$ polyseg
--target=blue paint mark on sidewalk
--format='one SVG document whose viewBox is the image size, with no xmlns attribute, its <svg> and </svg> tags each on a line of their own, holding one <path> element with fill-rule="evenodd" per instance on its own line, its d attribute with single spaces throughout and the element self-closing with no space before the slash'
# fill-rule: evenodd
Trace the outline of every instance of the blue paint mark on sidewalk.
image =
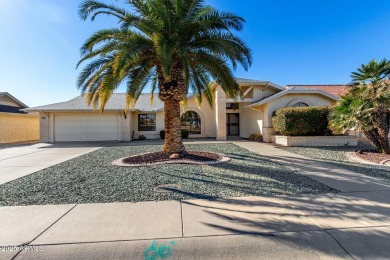
<svg viewBox="0 0 390 260">
<path fill-rule="evenodd" d="M 145 250 L 144 255 L 144 259 L 146 260 L 150 260 L 167 259 L 172 255 L 172 251 L 171 246 L 177 245 L 176 244 L 175 240 L 168 243 L 169 244 L 161 243 L 158 247 L 157 242 L 158 241 L 153 241 L 151 245 Z"/>
</svg>

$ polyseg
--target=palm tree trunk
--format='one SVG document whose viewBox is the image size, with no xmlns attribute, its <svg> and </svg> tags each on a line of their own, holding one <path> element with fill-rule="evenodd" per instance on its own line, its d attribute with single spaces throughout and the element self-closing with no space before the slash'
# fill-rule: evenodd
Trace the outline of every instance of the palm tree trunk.
<svg viewBox="0 0 390 260">
<path fill-rule="evenodd" d="M 378 129 L 379 141 L 379 142 L 381 146 L 381 152 L 386 154 L 390 154 L 389 139 L 388 135 L 388 131 L 387 131 L 383 129 Z"/>
<path fill-rule="evenodd" d="M 186 87 L 185 83 L 183 70 L 181 62 L 179 60 L 172 70 L 170 80 L 165 80 L 162 71 L 161 66 L 157 66 L 158 81 L 159 83 L 159 98 L 164 102 L 165 136 L 164 144 L 163 148 L 163 152 L 168 155 L 177 154 L 181 157 L 184 157 L 186 155 L 184 146 L 182 141 L 181 134 L 181 126 L 180 105 L 180 101 L 184 100 L 186 95 Z"/>
<path fill-rule="evenodd" d="M 389 128 L 387 116 L 387 113 L 383 106 L 379 107 L 373 111 L 372 115 L 373 123 L 374 126 L 377 130 L 378 136 L 378 140 L 380 144 L 381 147 L 380 152 L 387 154 L 390 154 L 389 135 Z"/>
<path fill-rule="evenodd" d="M 165 137 L 163 149 L 163 152 L 169 155 L 174 154 L 178 154 L 182 156 L 184 155 L 185 151 L 181 136 L 181 128 L 180 109 L 180 105 L 179 101 L 171 100 L 164 100 L 164 109 L 165 117 L 164 115 L 165 123 Z"/>
<path fill-rule="evenodd" d="M 372 145 L 379 151 L 381 151 L 381 145 L 379 141 L 379 136 L 376 129 L 371 129 L 373 130 L 363 130 L 364 135 L 365 135 Z"/>
</svg>

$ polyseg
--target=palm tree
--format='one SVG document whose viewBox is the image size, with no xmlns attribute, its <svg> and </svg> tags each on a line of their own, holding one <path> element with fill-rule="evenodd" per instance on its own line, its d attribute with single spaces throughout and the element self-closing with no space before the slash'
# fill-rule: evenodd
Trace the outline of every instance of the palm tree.
<svg viewBox="0 0 390 260">
<path fill-rule="evenodd" d="M 366 65 L 362 65 L 357 72 L 352 72 L 352 82 L 359 86 L 363 86 L 366 90 L 361 98 L 368 103 L 372 103 L 371 108 L 367 111 L 371 114 L 373 127 L 378 131 L 378 140 L 381 145 L 381 152 L 388 154 L 390 154 L 389 139 L 389 122 L 388 118 L 390 103 L 390 88 L 388 80 L 389 80 L 390 68 L 390 61 L 383 59 L 380 61 L 372 60 Z"/>
<path fill-rule="evenodd" d="M 212 77 L 222 88 L 225 92 L 232 96 L 236 96 L 239 92 L 239 87 L 234 78 L 231 66 L 235 69 L 240 64 L 246 71 L 252 63 L 251 52 L 244 42 L 232 33 L 243 29 L 244 19 L 229 12 L 221 12 L 210 6 L 206 5 L 203 0 L 139 0 L 125 1 L 129 8 L 125 9 L 91 0 L 85 0 L 80 6 L 79 13 L 81 18 L 85 20 L 90 17 L 92 21 L 99 15 L 109 15 L 115 17 L 118 21 L 118 28 L 105 29 L 97 31 L 85 42 L 81 49 L 82 57 L 77 66 L 85 61 L 89 61 L 79 76 L 77 85 L 85 95 L 88 104 L 103 110 L 106 103 L 116 89 L 123 83 L 127 86 L 127 96 L 126 109 L 134 105 L 147 84 L 151 84 L 152 102 L 154 90 L 159 89 L 159 98 L 164 102 L 165 112 L 165 129 L 166 133 L 163 151 L 166 155 L 176 154 L 185 155 L 185 149 L 181 137 L 180 102 L 185 100 L 189 91 L 194 93 L 199 104 L 204 97 L 212 105 L 212 93 L 209 82 Z"/>
<path fill-rule="evenodd" d="M 384 59 L 380 61 L 372 60 L 366 65 L 362 65 L 357 72 L 352 72 L 352 80 L 355 86 L 338 104 L 335 109 L 331 123 L 337 129 L 341 129 L 348 130 L 352 128 L 362 131 L 376 148 L 383 153 L 390 154 L 389 139 L 389 118 L 390 96 L 390 86 L 389 82 L 390 68 L 390 61 Z"/>
<path fill-rule="evenodd" d="M 378 133 L 377 129 L 373 127 L 371 114 L 366 112 L 372 108 L 372 102 L 365 102 L 362 98 L 361 94 L 366 90 L 361 87 L 355 87 L 348 92 L 345 96 L 341 97 L 341 99 L 331 112 L 330 115 L 330 125 L 332 130 L 336 133 L 340 133 L 345 134 L 352 129 L 356 131 L 360 131 L 364 133 L 373 146 L 379 151 L 381 150 L 381 145 L 379 142 Z"/>
</svg>

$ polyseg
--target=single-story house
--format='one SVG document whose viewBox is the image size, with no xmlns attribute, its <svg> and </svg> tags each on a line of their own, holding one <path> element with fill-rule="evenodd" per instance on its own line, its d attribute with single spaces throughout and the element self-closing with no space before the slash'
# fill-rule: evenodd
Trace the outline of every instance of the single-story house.
<svg viewBox="0 0 390 260">
<path fill-rule="evenodd" d="M 214 103 L 212 108 L 205 100 L 199 107 L 194 97 L 189 97 L 186 105 L 182 107 L 182 128 L 190 130 L 190 138 L 205 138 L 210 137 L 225 141 L 230 136 L 235 136 L 247 138 L 253 133 L 263 133 L 265 143 L 271 141 L 271 136 L 274 132 L 271 119 L 273 112 L 281 108 L 299 106 L 330 106 L 339 100 L 341 94 L 351 86 L 347 85 L 293 86 L 282 87 L 272 82 L 256 80 L 236 78 L 242 91 L 242 97 L 229 97 L 218 84 L 213 84 Z M 134 108 L 124 113 L 126 95 L 117 93 L 113 95 L 107 104 L 103 114 L 87 106 L 83 96 L 79 96 L 69 101 L 26 109 L 23 111 L 40 113 L 40 142 L 94 141 L 130 141 L 143 135 L 148 139 L 158 139 L 160 131 L 164 129 L 164 104 L 156 97 L 151 105 L 150 100 L 150 94 L 142 94 Z"/>
<path fill-rule="evenodd" d="M 23 103 L 19 100 L 7 92 L 0 92 L 0 144 L 36 141 L 40 140 L 39 129 L 39 117 L 37 113 L 30 113 L 28 114 L 22 110 L 29 107 Z"/>
</svg>

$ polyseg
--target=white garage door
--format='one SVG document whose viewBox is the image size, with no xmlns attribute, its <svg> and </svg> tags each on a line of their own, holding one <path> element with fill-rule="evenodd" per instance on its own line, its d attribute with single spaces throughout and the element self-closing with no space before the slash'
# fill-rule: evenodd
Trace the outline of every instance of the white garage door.
<svg viewBox="0 0 390 260">
<path fill-rule="evenodd" d="M 67 141 L 111 141 L 118 140 L 118 119 L 116 114 L 89 114 L 87 115 L 55 115 L 54 137 L 56 142 Z"/>
</svg>

